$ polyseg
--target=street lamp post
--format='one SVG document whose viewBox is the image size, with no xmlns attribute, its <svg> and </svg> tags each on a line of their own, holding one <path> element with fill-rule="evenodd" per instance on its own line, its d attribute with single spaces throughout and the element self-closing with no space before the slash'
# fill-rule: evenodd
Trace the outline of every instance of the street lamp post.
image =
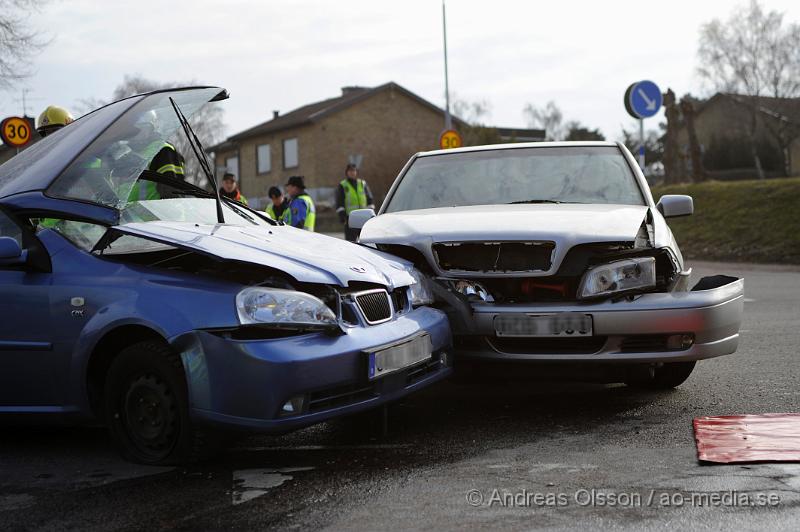
<svg viewBox="0 0 800 532">
<path fill-rule="evenodd" d="M 443 30 L 444 52 L 444 63 L 445 85 L 445 97 L 446 101 L 445 112 L 445 130 L 449 130 L 452 129 L 452 124 L 450 112 L 449 86 L 448 73 L 447 50 L 446 16 L 445 0 L 442 0 L 442 12 Z"/>
</svg>

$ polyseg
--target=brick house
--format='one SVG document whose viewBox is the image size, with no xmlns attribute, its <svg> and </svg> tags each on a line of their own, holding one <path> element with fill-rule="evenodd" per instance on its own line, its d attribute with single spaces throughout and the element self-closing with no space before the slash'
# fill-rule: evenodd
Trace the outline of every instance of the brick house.
<svg viewBox="0 0 800 532">
<path fill-rule="evenodd" d="M 285 114 L 274 113 L 272 119 L 230 137 L 225 141 L 208 149 L 213 155 L 219 176 L 226 170 L 238 175 L 243 193 L 250 198 L 263 198 L 257 204 L 262 205 L 269 185 L 282 186 L 290 175 L 304 175 L 308 186 L 323 201 L 332 197 L 333 188 L 342 179 L 345 166 L 350 160 L 359 164 L 361 176 L 367 178 L 378 205 L 408 158 L 416 152 L 438 148 L 438 139 L 444 125 L 444 111 L 394 82 L 390 82 L 373 88 L 344 87 L 340 96 L 306 105 Z M 462 122 L 454 117 L 454 124 L 458 127 Z"/>
<path fill-rule="evenodd" d="M 754 164 L 749 136 L 753 117 L 752 109 L 756 108 L 756 146 L 762 165 L 767 176 L 800 175 L 800 99 L 761 97 L 756 101 L 751 97 L 728 93 L 718 93 L 708 99 L 695 104 L 695 128 L 704 166 L 715 177 L 752 177 Z M 686 127 L 682 126 L 678 129 L 678 143 L 683 155 L 688 157 L 689 136 Z"/>
</svg>

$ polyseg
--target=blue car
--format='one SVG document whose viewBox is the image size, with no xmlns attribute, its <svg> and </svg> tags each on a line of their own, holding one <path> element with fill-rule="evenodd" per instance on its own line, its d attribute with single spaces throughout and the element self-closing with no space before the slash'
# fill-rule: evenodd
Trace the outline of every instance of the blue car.
<svg viewBox="0 0 800 532">
<path fill-rule="evenodd" d="M 241 204 L 220 197 L 214 175 L 187 117 L 228 96 L 222 88 L 198 87 L 141 94 L 100 108 L 35 144 L 0 167 L 0 413 L 0 417 L 83 422 L 94 419 L 105 422 L 126 459 L 149 464 L 173 464 L 203 457 L 230 429 L 278 434 L 387 403 L 442 379 L 450 373 L 451 336 L 445 314 L 429 306 L 433 300 L 424 277 L 407 262 L 366 247 L 283 225 Z M 165 157 L 173 161 L 165 166 L 153 161 Z M 206 181 L 211 192 L 191 184 Z"/>
</svg>

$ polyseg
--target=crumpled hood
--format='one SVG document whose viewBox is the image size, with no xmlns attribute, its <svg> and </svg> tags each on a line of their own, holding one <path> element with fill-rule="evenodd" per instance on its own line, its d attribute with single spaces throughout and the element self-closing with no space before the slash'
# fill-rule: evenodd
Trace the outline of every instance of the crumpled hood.
<svg viewBox="0 0 800 532">
<path fill-rule="evenodd" d="M 339 239 L 286 226 L 262 227 L 250 227 L 231 225 L 157 221 L 155 222 L 131 223 L 114 227 L 121 232 L 193 250 L 227 260 L 234 260 L 267 266 L 284 272 L 299 281 L 345 286 L 354 281 L 368 282 L 384 285 L 390 289 L 411 284 L 415 282 L 407 270 L 410 263 L 383 253 Z"/>
<path fill-rule="evenodd" d="M 383 214 L 368 221 L 361 232 L 360 242 L 365 243 L 413 246 L 423 253 L 438 274 L 460 277 L 476 277 L 475 273 L 444 272 L 439 268 L 430 246 L 437 242 L 555 241 L 551 267 L 548 271 L 521 273 L 515 272 L 485 274 L 494 276 L 511 277 L 526 275 L 541 276 L 552 275 L 557 271 L 568 250 L 578 244 L 599 242 L 634 241 L 648 211 L 648 206 L 623 205 L 567 204 L 522 204 L 518 205 L 491 205 L 427 209 Z"/>
<path fill-rule="evenodd" d="M 569 236 L 571 240 L 589 242 L 634 240 L 647 212 L 648 206 L 568 204 L 524 204 L 520 205 L 493 205 L 428 209 L 385 214 L 369 221 L 362 230 L 360 241 L 367 243 L 401 243 L 405 239 L 416 239 L 422 236 L 430 236 L 433 242 L 479 240 L 550 240 L 559 235 Z"/>
</svg>

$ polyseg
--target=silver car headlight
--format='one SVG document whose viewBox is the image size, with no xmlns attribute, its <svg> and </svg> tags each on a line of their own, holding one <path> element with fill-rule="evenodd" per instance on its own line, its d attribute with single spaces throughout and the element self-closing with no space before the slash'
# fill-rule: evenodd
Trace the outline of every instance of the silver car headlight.
<svg viewBox="0 0 800 532">
<path fill-rule="evenodd" d="M 595 266 L 586 272 L 578 290 L 578 298 L 587 298 L 608 295 L 629 290 L 655 287 L 656 282 L 655 267 L 655 257 L 641 257 L 616 261 L 601 265 Z"/>
<path fill-rule="evenodd" d="M 430 286 L 430 282 L 427 277 L 422 274 L 417 268 L 412 268 L 408 270 L 410 274 L 414 279 L 415 283 L 409 286 L 412 306 L 416 307 L 419 306 L 430 305 L 434 303 L 434 297 Z"/>
<path fill-rule="evenodd" d="M 236 305 L 239 319 L 241 324 L 271 324 L 331 326 L 337 323 L 335 313 L 318 298 L 308 293 L 290 290 L 259 287 L 247 287 L 236 295 Z"/>
</svg>

